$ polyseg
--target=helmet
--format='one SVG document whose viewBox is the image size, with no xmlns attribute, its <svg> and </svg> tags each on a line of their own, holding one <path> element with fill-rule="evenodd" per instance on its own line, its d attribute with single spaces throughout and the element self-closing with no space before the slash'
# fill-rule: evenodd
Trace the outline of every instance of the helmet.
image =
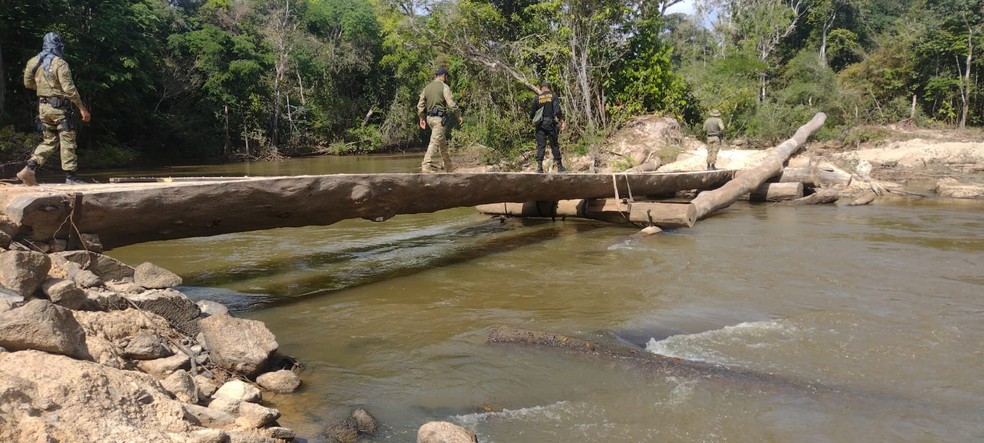
<svg viewBox="0 0 984 443">
<path fill-rule="evenodd" d="M 44 36 L 43 41 L 43 50 L 59 50 L 63 49 L 65 44 L 64 40 L 58 33 L 54 32 L 49 32 Z"/>
</svg>

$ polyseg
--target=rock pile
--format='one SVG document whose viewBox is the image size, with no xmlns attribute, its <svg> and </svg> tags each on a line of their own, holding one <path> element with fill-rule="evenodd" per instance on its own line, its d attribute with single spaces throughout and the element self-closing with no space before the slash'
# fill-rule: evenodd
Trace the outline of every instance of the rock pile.
<svg viewBox="0 0 984 443">
<path fill-rule="evenodd" d="M 232 317 L 222 305 L 212 302 L 194 302 L 173 287 L 182 284 L 179 276 L 148 262 L 134 268 L 104 255 L 82 251 L 46 253 L 28 250 L 8 241 L 0 243 L 0 441 L 105 441 L 270 442 L 294 440 L 294 430 L 278 426 L 279 411 L 262 405 L 261 389 L 282 394 L 297 389 L 302 381 L 293 371 L 270 364 L 277 359 L 277 340 L 262 322 Z"/>
</svg>

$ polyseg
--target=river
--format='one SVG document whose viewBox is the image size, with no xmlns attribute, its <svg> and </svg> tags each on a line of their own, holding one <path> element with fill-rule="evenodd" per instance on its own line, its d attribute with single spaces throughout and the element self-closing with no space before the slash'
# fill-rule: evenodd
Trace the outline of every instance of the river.
<svg viewBox="0 0 984 443">
<path fill-rule="evenodd" d="M 302 390 L 288 395 L 265 395 L 264 400 L 283 411 L 282 425 L 296 429 L 304 440 L 316 442 L 327 423 L 363 406 L 382 426 L 374 441 L 414 442 L 418 426 L 430 420 L 452 421 L 476 432 L 481 442 L 855 442 L 859 441 L 954 442 L 984 441 L 984 202 L 929 199 L 883 199 L 862 207 L 787 207 L 738 204 L 692 227 L 641 239 L 635 229 L 579 220 L 494 220 L 465 208 L 420 215 L 401 215 L 380 224 L 355 219 L 324 227 L 295 228 L 142 244 L 116 249 L 108 254 L 133 265 L 148 260 L 181 274 L 187 294 L 224 301 L 240 316 L 261 320 L 277 335 L 281 351 L 304 364 Z M 490 329 L 500 324 L 636 346 L 667 355 L 734 367 L 737 375 L 685 377 L 647 371 L 624 362 L 564 354 L 554 350 L 485 343 Z M 415 171 L 420 155 L 377 157 L 324 157 L 276 162 L 126 172 L 132 175 L 278 175 Z M 747 377 L 749 371 L 770 377 Z"/>
</svg>

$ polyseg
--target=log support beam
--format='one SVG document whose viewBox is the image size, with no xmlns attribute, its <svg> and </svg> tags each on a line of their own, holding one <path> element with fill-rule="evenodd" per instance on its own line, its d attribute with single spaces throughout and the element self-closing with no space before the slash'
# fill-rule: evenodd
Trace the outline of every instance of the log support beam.
<svg viewBox="0 0 984 443">
<path fill-rule="evenodd" d="M 666 228 L 692 227 L 696 220 L 695 208 L 689 203 L 639 202 L 611 199 L 580 199 L 578 200 L 546 201 L 537 201 L 522 203 L 498 203 L 477 206 L 477 210 L 482 214 L 527 217 L 578 217 L 616 223 L 627 223 Z"/>
</svg>

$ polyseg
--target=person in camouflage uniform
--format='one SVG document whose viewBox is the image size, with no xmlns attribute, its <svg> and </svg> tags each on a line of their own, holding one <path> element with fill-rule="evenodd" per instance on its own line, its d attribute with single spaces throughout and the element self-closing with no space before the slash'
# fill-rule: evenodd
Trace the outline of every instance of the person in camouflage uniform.
<svg viewBox="0 0 984 443">
<path fill-rule="evenodd" d="M 725 128 L 725 123 L 721 120 L 719 111 L 715 109 L 710 112 L 710 117 L 704 123 L 703 127 L 707 135 L 707 148 L 708 152 L 706 162 L 708 170 L 716 170 L 715 165 L 722 138 Z"/>
<path fill-rule="evenodd" d="M 422 163 L 421 171 L 425 173 L 433 173 L 441 171 L 451 172 L 452 167 L 446 135 L 447 122 L 451 114 L 455 115 L 460 126 L 463 120 L 457 105 L 454 100 L 447 82 L 449 74 L 447 68 L 441 67 L 436 71 L 434 80 L 425 86 L 419 97 L 417 108 L 420 129 L 425 129 L 429 125 L 432 131 L 429 144 Z M 439 154 L 442 158 L 444 165 L 439 165 L 434 158 Z"/>
<path fill-rule="evenodd" d="M 61 165 L 66 174 L 66 184 L 77 184 L 76 172 L 78 168 L 76 152 L 76 123 L 73 105 L 78 108 L 83 121 L 88 122 L 92 119 L 75 86 L 68 63 L 63 59 L 64 41 L 58 33 L 50 32 L 43 37 L 43 51 L 28 61 L 23 74 L 25 87 L 35 90 L 39 99 L 39 117 L 43 130 L 43 141 L 38 145 L 25 168 L 16 174 L 25 185 L 37 186 L 35 170 L 44 164 L 47 158 L 60 147 Z"/>
</svg>

